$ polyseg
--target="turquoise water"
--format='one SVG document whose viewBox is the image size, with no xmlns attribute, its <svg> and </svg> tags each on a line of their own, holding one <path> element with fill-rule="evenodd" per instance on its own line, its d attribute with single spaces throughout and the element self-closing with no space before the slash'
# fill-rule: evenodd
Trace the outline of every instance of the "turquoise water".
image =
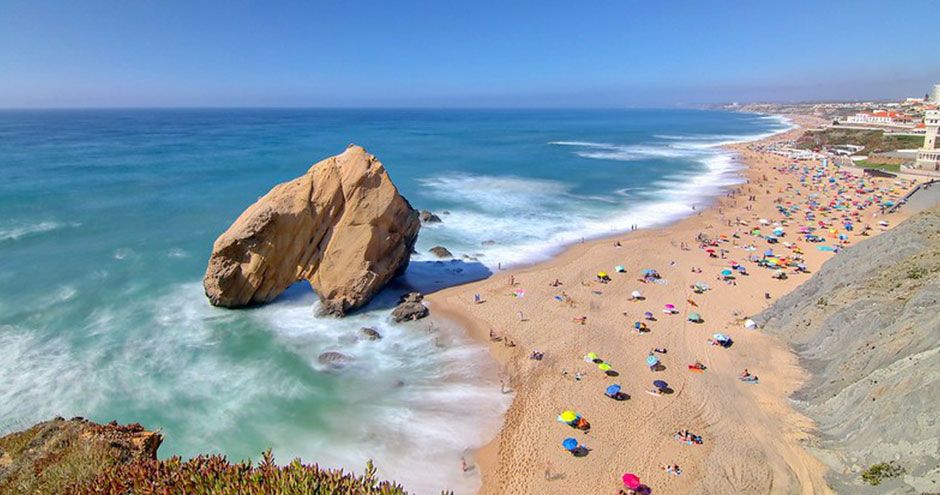
<svg viewBox="0 0 940 495">
<path fill-rule="evenodd" d="M 783 129 L 787 123 L 764 116 L 701 111 L 213 110 L 0 111 L 0 335 L 0 433 L 49 417 L 81 415 L 100 421 L 140 422 L 167 434 L 161 456 L 221 452 L 235 459 L 254 457 L 270 446 L 281 461 L 294 456 L 357 469 L 373 457 L 382 472 L 426 492 L 446 487 L 471 492 L 479 481 L 459 471 L 459 455 L 485 441 L 494 431 L 509 399 L 499 393 L 498 372 L 483 348 L 467 341 L 458 328 L 390 324 L 387 307 L 406 283 L 425 289 L 483 276 L 496 266 L 536 260 L 577 239 L 663 223 L 684 215 L 736 180 L 736 162 L 715 146 Z M 312 163 L 343 150 L 350 141 L 364 146 L 384 162 L 396 184 L 415 207 L 440 212 L 444 222 L 421 230 L 417 254 L 407 276 L 364 311 L 343 320 L 314 318 L 315 295 L 300 285 L 267 308 L 232 312 L 207 306 L 200 282 L 213 241 L 247 205 L 278 183 L 302 174 Z M 354 357 L 352 364 L 339 371 L 322 368 L 316 356 L 333 349 Z M 460 262 L 436 263 L 425 251 L 438 243 L 454 252 Z M 363 324 L 378 328 L 385 338 L 375 343 L 353 338 Z"/>
</svg>

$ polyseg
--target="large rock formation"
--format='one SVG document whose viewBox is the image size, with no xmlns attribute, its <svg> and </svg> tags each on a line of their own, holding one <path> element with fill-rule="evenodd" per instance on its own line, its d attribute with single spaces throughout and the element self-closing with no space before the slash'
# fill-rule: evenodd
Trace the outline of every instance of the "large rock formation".
<svg viewBox="0 0 940 495">
<path fill-rule="evenodd" d="M 392 183 L 383 165 L 361 147 L 351 144 L 343 153 L 315 164 L 303 176 L 277 186 L 243 212 L 233 224 L 215 241 L 204 281 L 205 293 L 213 305 L 234 308 L 270 302 L 292 284 L 307 279 L 320 298 L 326 313 L 341 315 L 364 304 L 395 276 L 406 269 L 420 226 L 418 214 Z"/>
<path fill-rule="evenodd" d="M 940 488 L 940 420 L 936 409 L 940 401 L 940 279 L 940 209 L 920 213 L 890 231 L 850 248 L 827 262 L 815 276 L 755 318 L 768 331 L 789 342 L 814 376 L 793 398 L 818 425 L 820 458 L 832 469 L 830 483 L 840 493 L 935 493 Z M 897 462 L 907 473 L 874 489 L 864 487 L 859 473 L 870 466 L 885 462 Z"/>
</svg>

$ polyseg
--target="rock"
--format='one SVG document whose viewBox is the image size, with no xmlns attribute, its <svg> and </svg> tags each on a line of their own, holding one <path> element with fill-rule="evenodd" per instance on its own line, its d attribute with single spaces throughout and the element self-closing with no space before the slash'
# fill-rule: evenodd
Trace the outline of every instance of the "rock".
<svg viewBox="0 0 940 495">
<path fill-rule="evenodd" d="M 420 221 L 424 223 L 438 223 L 442 222 L 441 218 L 428 210 L 421 210 L 419 214 Z"/>
<path fill-rule="evenodd" d="M 360 332 L 366 339 L 371 340 L 381 340 L 382 336 L 376 328 L 366 327 L 360 328 Z"/>
<path fill-rule="evenodd" d="M 440 258 L 449 258 L 454 256 L 449 250 L 442 246 L 435 246 L 428 250 L 435 255 Z"/>
<path fill-rule="evenodd" d="M 412 321 L 420 319 L 429 315 L 429 309 L 421 302 L 424 296 L 418 292 L 411 292 L 401 297 L 399 303 L 392 311 L 392 317 L 395 322 Z"/>
<path fill-rule="evenodd" d="M 482 242 L 483 247 L 484 246 L 492 246 L 496 244 L 496 241 L 492 240 L 486 240 Z"/>
<path fill-rule="evenodd" d="M 341 367 L 349 363 L 353 359 L 342 353 L 335 351 L 327 351 L 322 353 L 318 357 L 318 362 L 321 364 L 328 365 L 334 367 Z"/>
<path fill-rule="evenodd" d="M 429 309 L 420 302 L 403 302 L 394 308 L 392 312 L 392 317 L 395 322 L 412 321 L 423 318 L 429 315 Z"/>
<path fill-rule="evenodd" d="M 423 294 L 417 291 L 413 291 L 403 295 L 399 299 L 399 303 L 410 302 L 421 302 L 423 299 Z"/>
<path fill-rule="evenodd" d="M 340 316 L 367 303 L 386 283 L 406 269 L 420 226 L 418 214 L 392 183 L 383 165 L 361 147 L 351 144 L 343 153 L 315 164 L 301 177 L 278 185 L 243 212 L 233 224 L 215 241 L 204 280 L 205 292 L 212 305 L 233 308 L 268 303 L 298 280 L 307 280 L 320 297 L 324 312 Z"/>
</svg>

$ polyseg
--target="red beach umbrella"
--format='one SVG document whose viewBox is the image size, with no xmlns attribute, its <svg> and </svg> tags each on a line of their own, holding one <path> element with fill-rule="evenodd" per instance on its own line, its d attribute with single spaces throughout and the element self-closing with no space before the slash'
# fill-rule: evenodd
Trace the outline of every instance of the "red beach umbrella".
<svg viewBox="0 0 940 495">
<path fill-rule="evenodd" d="M 622 480 L 625 486 L 630 489 L 633 490 L 637 489 L 640 485 L 640 480 L 638 476 L 632 473 L 625 473 L 622 478 Z"/>
</svg>

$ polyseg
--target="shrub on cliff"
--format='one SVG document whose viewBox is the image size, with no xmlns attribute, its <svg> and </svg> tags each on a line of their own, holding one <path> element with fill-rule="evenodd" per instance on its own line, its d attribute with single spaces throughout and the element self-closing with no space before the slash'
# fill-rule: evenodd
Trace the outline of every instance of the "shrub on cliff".
<svg viewBox="0 0 940 495">
<path fill-rule="evenodd" d="M 78 495 L 104 495 L 132 493 L 136 495 L 173 495 L 177 494 L 198 495 L 256 495 L 273 494 L 339 495 L 407 495 L 402 486 L 388 481 L 379 481 L 371 461 L 367 464 L 364 474 L 360 476 L 340 470 L 323 469 L 316 465 L 305 465 L 298 459 L 285 466 L 277 466 L 270 451 L 265 451 L 257 467 L 248 461 L 232 464 L 221 455 L 199 456 L 183 462 L 178 456 L 163 461 L 149 460 L 108 468 L 92 481 L 74 485 L 69 492 Z"/>
</svg>

